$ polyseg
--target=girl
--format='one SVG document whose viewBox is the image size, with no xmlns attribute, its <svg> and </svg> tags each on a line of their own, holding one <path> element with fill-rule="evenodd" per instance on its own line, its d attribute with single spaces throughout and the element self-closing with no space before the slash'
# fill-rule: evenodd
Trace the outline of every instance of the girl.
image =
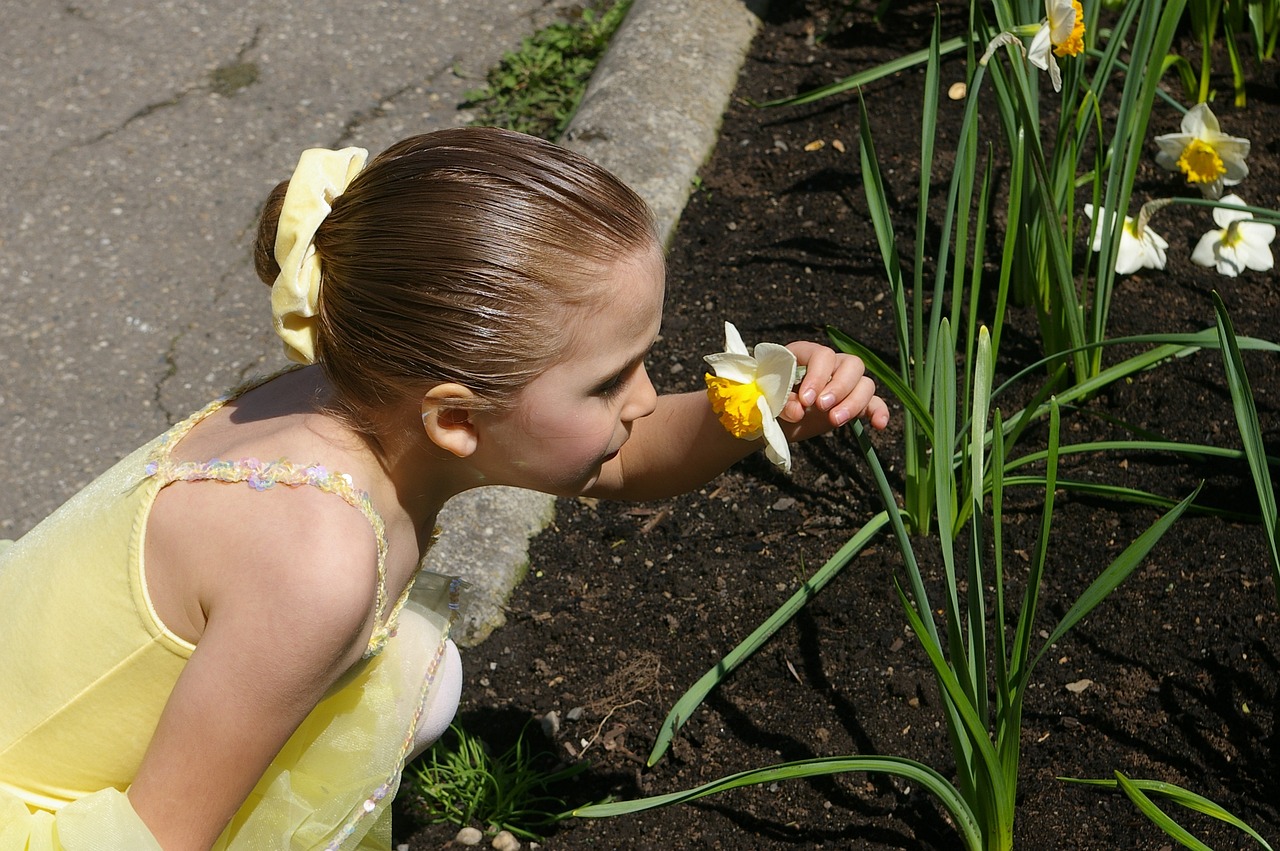
<svg viewBox="0 0 1280 851">
<path fill-rule="evenodd" d="M 365 165 L 363 150 L 309 151 L 268 200 L 259 231 L 256 271 L 271 286 L 274 323 L 290 358 L 302 364 L 215 402 L 125 458 L 0 556 L 0 849 L 390 848 L 389 805 L 405 760 L 444 731 L 458 703 L 462 671 L 448 635 L 455 590 L 447 579 L 417 576 L 443 502 L 470 487 L 500 483 L 560 494 L 655 500 L 700 486 L 756 447 L 725 432 L 703 393 L 657 397 L 643 362 L 659 331 L 664 293 L 663 259 L 644 203 L 616 178 L 580 157 L 534 138 L 496 130 L 459 129 L 406 139 Z M 781 414 L 788 440 L 805 440 L 861 415 L 883 429 L 889 415 L 858 360 L 803 341 L 789 346 L 807 372 Z M 426 605 L 406 604 L 411 585 L 421 591 Z"/>
</svg>

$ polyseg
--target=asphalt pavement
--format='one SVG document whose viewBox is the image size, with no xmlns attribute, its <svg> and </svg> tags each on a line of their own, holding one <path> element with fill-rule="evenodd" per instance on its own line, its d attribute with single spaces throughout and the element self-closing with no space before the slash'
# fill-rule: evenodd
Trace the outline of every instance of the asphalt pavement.
<svg viewBox="0 0 1280 851">
<path fill-rule="evenodd" d="M 17 537 L 124 454 L 240 381 L 286 365 L 270 324 L 269 293 L 253 272 L 250 252 L 261 202 L 306 147 L 360 145 L 375 153 L 407 135 L 471 123 L 463 98 L 520 39 L 578 5 L 578 0 L 306 0 L 171 2 L 98 0 L 40 3 L 0 0 L 0 425 L 0 537 Z M 635 0 L 563 141 L 618 173 L 649 201 L 669 237 L 699 167 L 714 145 L 719 122 L 765 0 Z M 501 605 L 527 566 L 527 541 L 554 516 L 550 496 L 488 487 L 451 502 L 430 567 L 469 578 L 476 589 L 462 639 L 473 644 L 502 622 Z"/>
</svg>

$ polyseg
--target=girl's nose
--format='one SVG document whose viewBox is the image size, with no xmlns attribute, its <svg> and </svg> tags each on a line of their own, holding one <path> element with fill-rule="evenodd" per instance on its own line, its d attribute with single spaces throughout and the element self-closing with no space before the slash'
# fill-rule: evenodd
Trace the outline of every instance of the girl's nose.
<svg viewBox="0 0 1280 851">
<path fill-rule="evenodd" d="M 639 367 L 639 373 L 634 383 L 633 389 L 621 414 L 621 419 L 627 423 L 647 416 L 655 410 L 658 396 L 643 364 Z"/>
</svg>

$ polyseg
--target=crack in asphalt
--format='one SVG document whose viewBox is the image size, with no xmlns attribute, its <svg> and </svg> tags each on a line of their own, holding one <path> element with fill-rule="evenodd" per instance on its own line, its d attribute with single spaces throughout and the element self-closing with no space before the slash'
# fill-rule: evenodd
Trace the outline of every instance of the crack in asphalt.
<svg viewBox="0 0 1280 851">
<path fill-rule="evenodd" d="M 249 39 L 237 49 L 234 59 L 217 67 L 207 75 L 207 81 L 199 84 L 191 84 L 165 99 L 144 105 L 115 126 L 106 129 L 89 139 L 72 143 L 54 153 L 54 157 L 97 144 L 123 131 L 135 122 L 161 111 L 180 105 L 184 100 L 193 94 L 217 91 L 225 96 L 233 96 L 256 80 L 256 76 L 243 86 L 229 88 L 222 77 L 228 70 L 244 68 L 246 55 L 258 46 L 262 29 L 260 24 Z"/>
</svg>

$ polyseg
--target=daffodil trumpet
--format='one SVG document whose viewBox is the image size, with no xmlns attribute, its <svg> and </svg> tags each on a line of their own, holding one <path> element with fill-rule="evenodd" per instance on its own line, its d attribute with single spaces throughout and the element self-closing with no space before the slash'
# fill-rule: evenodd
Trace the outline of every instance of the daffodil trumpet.
<svg viewBox="0 0 1280 851">
<path fill-rule="evenodd" d="M 803 367 L 798 367 L 795 355 L 786 347 L 773 343 L 759 343 L 749 350 L 733 323 L 725 322 L 725 351 L 705 356 L 713 372 L 705 375 L 708 396 L 713 410 L 726 430 L 735 437 L 748 440 L 765 439 L 765 456 L 786 472 L 791 472 L 791 459 L 788 442 L 777 420 L 792 388 L 803 374 Z"/>
</svg>

